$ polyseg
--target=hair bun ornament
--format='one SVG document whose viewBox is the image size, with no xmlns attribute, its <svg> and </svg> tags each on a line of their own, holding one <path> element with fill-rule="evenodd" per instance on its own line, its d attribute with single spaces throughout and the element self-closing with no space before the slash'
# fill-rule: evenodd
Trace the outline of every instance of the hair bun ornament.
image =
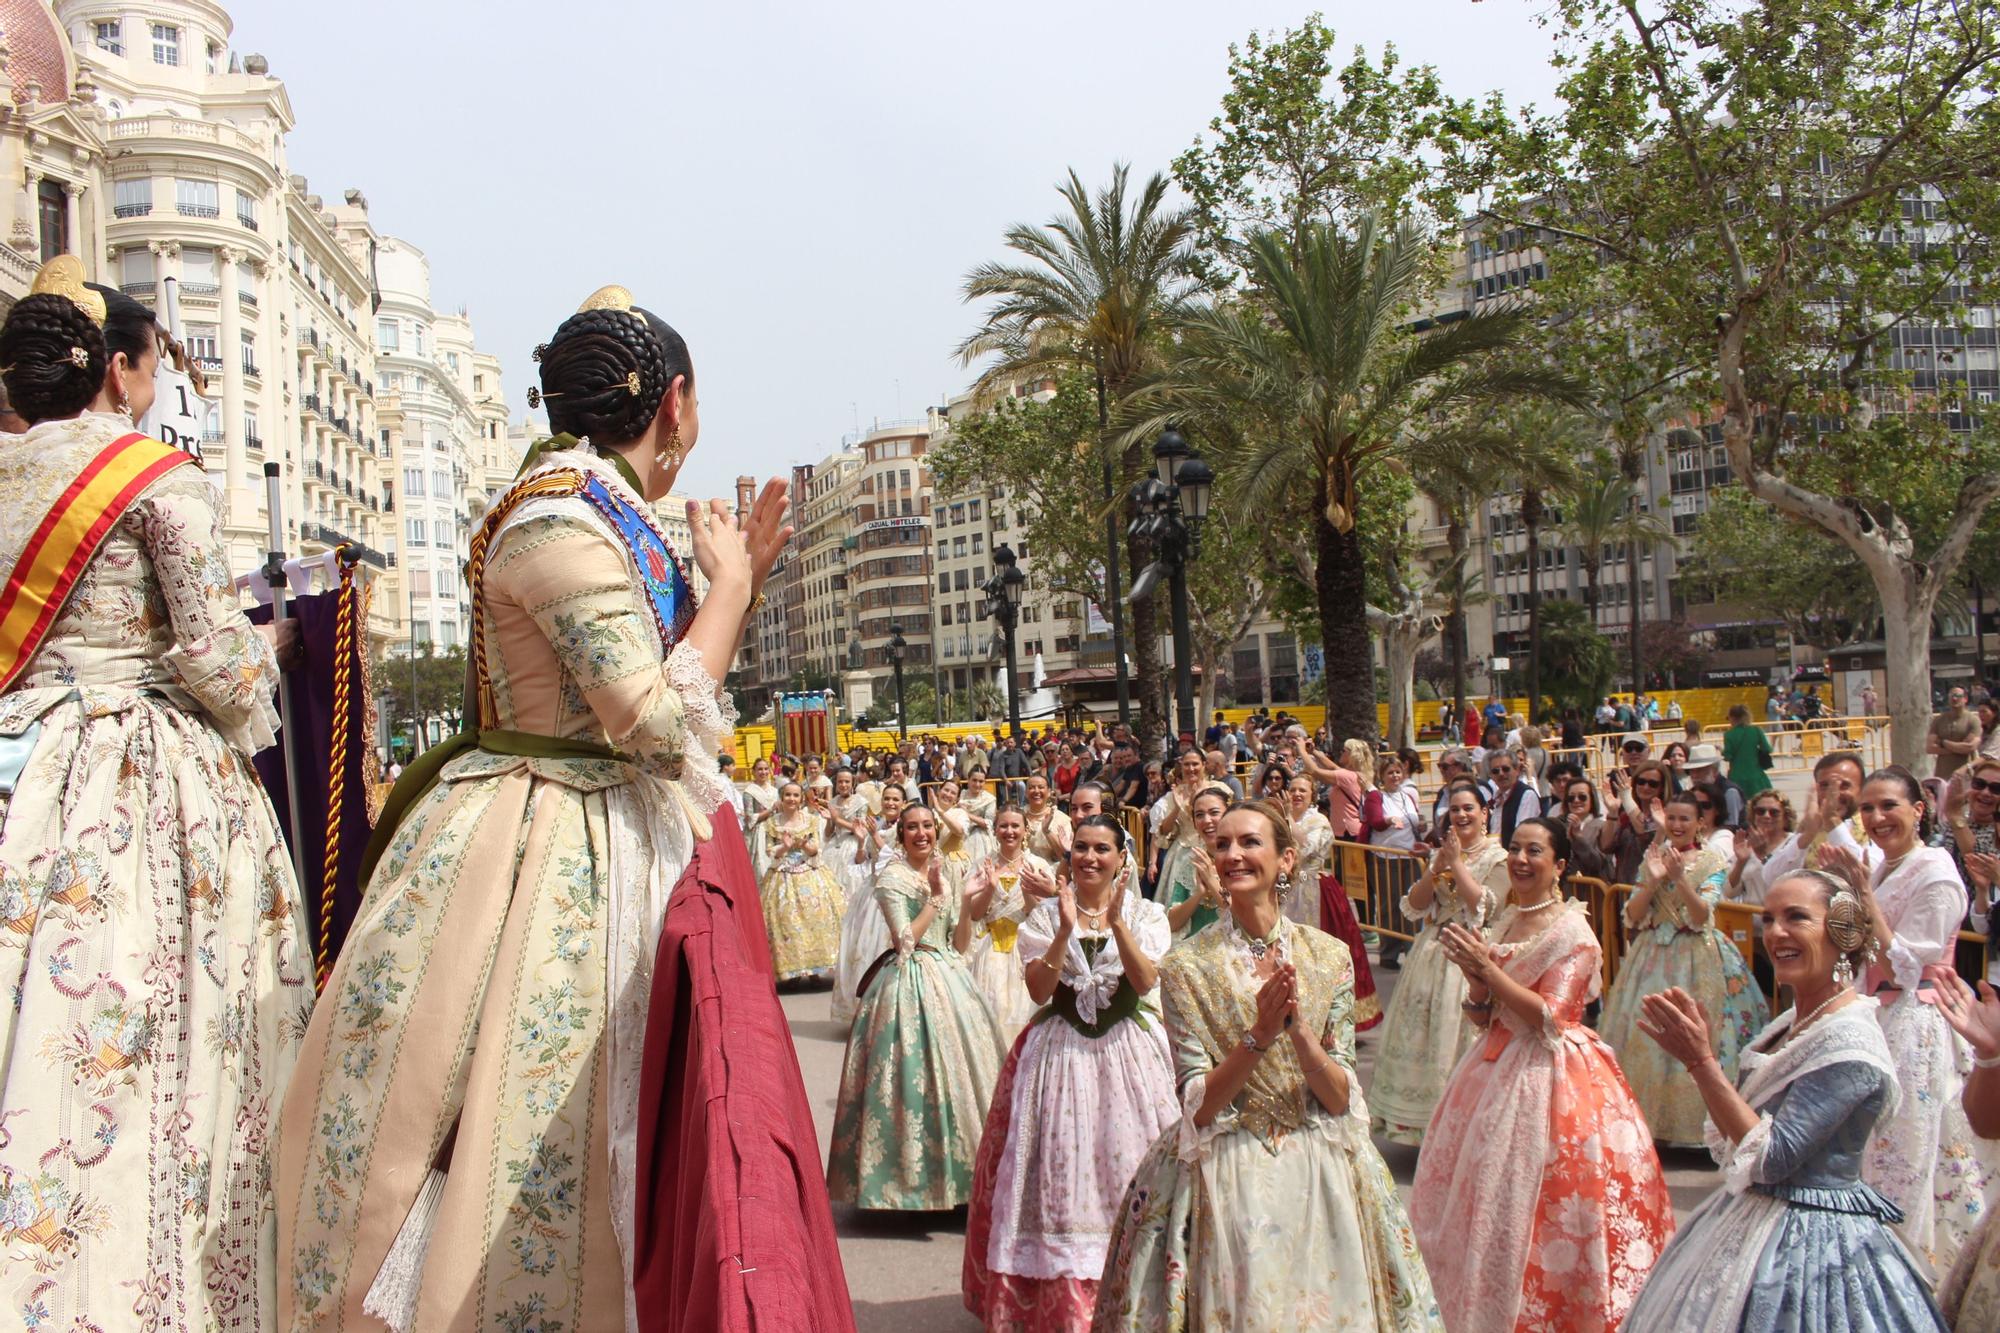
<svg viewBox="0 0 2000 1333">
<path fill-rule="evenodd" d="M 623 285 L 612 284 L 600 288 L 589 296 L 577 309 L 578 314 L 596 310 L 632 311 L 636 303 L 633 294 Z"/>
<path fill-rule="evenodd" d="M 102 328 L 106 320 L 107 309 L 104 297 L 86 284 L 82 262 L 77 256 L 65 254 L 52 257 L 38 271 L 30 287 L 29 295 L 60 295 L 73 303 L 95 324 Z"/>
<path fill-rule="evenodd" d="M 89 353 L 84 347 L 72 345 L 69 350 L 68 359 L 73 365 L 82 370 L 89 370 Z"/>
</svg>

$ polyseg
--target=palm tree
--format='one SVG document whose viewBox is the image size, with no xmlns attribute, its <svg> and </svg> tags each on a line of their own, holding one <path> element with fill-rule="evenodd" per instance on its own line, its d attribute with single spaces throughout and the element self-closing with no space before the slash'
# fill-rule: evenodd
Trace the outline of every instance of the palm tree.
<svg viewBox="0 0 2000 1333">
<path fill-rule="evenodd" d="M 1097 398 L 1106 524 L 1106 588 L 1119 674 L 1121 716 L 1126 711 L 1119 546 L 1125 523 L 1123 490 L 1145 467 L 1144 441 L 1129 437 L 1116 447 L 1108 435 L 1112 409 L 1154 362 L 1165 335 L 1184 317 L 1196 289 L 1192 213 L 1167 206 L 1168 179 L 1155 173 L 1128 202 L 1128 166 L 1117 164 L 1110 183 L 1093 198 L 1073 169 L 1059 189 L 1066 209 L 1043 227 L 1017 223 L 1005 232 L 1005 244 L 1022 262 L 987 262 L 971 270 L 962 289 L 966 301 L 992 300 L 979 328 L 956 349 L 965 365 L 993 354 L 976 387 L 986 392 L 1013 382 L 1080 367 L 1091 376 Z M 1159 644 L 1151 600 L 1133 607 L 1133 653 L 1140 685 L 1141 733 L 1152 739 L 1166 727 L 1154 706 Z M 1135 570 L 1152 557 L 1148 540 L 1126 537 L 1126 555 Z"/>
<path fill-rule="evenodd" d="M 1295 248 L 1285 233 L 1261 232 L 1246 244 L 1246 299 L 1221 302 L 1189 320 L 1174 362 L 1158 382 L 1134 393 L 1132 403 L 1157 409 L 1127 435 L 1137 438 L 1170 416 L 1233 423 L 1241 433 L 1221 461 L 1229 504 L 1253 522 L 1288 494 L 1311 493 L 1315 591 L 1323 638 L 1329 719 L 1341 736 L 1371 738 L 1377 733 L 1363 553 L 1356 521 L 1359 484 L 1370 468 L 1398 450 L 1410 422 L 1451 416 L 1477 404 L 1496 404 L 1519 394 L 1571 391 L 1567 381 L 1549 372 L 1508 365 L 1498 355 L 1519 345 L 1529 316 L 1522 308 L 1479 314 L 1417 334 L 1409 326 L 1410 311 L 1422 297 L 1432 238 L 1410 222 L 1388 230 L 1368 214 L 1349 233 L 1327 223 L 1310 226 Z"/>
<path fill-rule="evenodd" d="M 1637 487 L 1621 470 L 1600 459 L 1558 490 L 1556 502 L 1564 517 L 1557 530 L 1560 541 L 1579 548 L 1586 578 L 1586 601 L 1593 625 L 1598 624 L 1601 578 L 1607 548 L 1624 545 L 1633 587 L 1637 588 L 1635 554 L 1644 546 L 1673 539 L 1671 524 L 1641 507 Z M 1634 690 L 1638 689 L 1640 662 L 1636 646 L 1633 654 Z"/>
</svg>

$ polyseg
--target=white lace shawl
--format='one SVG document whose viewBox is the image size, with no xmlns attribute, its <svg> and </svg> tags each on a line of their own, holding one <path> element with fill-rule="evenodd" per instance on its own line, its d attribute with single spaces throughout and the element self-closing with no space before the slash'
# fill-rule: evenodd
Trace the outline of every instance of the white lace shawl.
<svg viewBox="0 0 2000 1333">
<path fill-rule="evenodd" d="M 1085 1023 L 1094 1022 L 1101 1009 L 1110 1003 L 1124 974 L 1123 960 L 1114 942 L 1099 946 L 1094 961 L 1085 954 L 1081 942 L 1085 933 L 1079 924 L 1066 945 L 1061 980 L 1075 992 L 1077 1014 Z M 1172 942 L 1164 909 L 1139 895 L 1135 874 L 1125 893 L 1120 915 L 1143 952 L 1157 963 Z M 1021 944 L 1016 948 L 1024 969 L 1028 960 L 1044 956 L 1060 928 L 1060 903 L 1053 898 L 1045 900 L 1029 913 L 1021 928 Z M 1092 936 L 1109 938 L 1109 931 Z"/>
</svg>

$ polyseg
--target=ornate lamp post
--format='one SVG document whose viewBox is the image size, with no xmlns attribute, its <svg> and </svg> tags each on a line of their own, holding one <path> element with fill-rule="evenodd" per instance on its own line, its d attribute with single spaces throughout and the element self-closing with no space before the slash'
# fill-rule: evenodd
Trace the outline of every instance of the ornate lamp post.
<svg viewBox="0 0 2000 1333">
<path fill-rule="evenodd" d="M 899 739 L 907 739 L 907 715 L 904 697 L 904 682 L 903 667 L 908 646 L 900 623 L 892 623 L 890 642 L 887 649 L 893 668 L 898 710 L 898 721 Z"/>
<path fill-rule="evenodd" d="M 1020 604 L 1025 589 L 1026 575 L 1018 568 L 1017 557 L 1008 544 L 993 547 L 992 556 L 995 568 L 985 587 L 988 612 L 999 622 L 1003 632 L 1008 685 L 1007 700 L 1010 734 L 1018 741 L 1022 734 L 1020 723 L 1016 638 Z"/>
<path fill-rule="evenodd" d="M 1163 431 L 1154 448 L 1156 475 L 1136 485 L 1132 497 L 1138 515 L 1130 528 L 1134 535 L 1151 538 L 1158 556 L 1135 580 L 1132 601 L 1150 595 L 1163 572 L 1168 578 L 1170 587 L 1176 697 L 1177 731 L 1199 735 L 1193 692 L 1191 633 L 1186 580 L 1187 564 L 1200 555 L 1200 533 L 1208 515 L 1215 473 L 1199 455 L 1193 453 L 1177 429 L 1170 425 Z"/>
</svg>

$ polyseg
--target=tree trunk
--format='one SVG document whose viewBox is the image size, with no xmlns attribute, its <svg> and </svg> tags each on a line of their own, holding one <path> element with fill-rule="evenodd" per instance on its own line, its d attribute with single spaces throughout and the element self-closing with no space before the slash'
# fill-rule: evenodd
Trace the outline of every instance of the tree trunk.
<svg viewBox="0 0 2000 1333">
<path fill-rule="evenodd" d="M 1398 748 L 1415 744 L 1414 699 L 1415 662 L 1428 628 L 1420 599 L 1406 596 L 1393 613 L 1371 608 L 1369 619 L 1371 627 L 1382 639 L 1387 674 L 1389 727 L 1383 742 L 1384 746 Z"/>
<path fill-rule="evenodd" d="M 1371 643 L 1368 630 L 1364 561 L 1358 529 L 1338 530 L 1326 517 L 1326 484 L 1323 472 L 1315 488 L 1313 519 L 1316 557 L 1315 590 L 1322 631 L 1327 718 L 1335 743 L 1353 738 L 1375 743 L 1378 733 Z"/>
<path fill-rule="evenodd" d="M 1529 648 L 1527 678 L 1528 706 L 1528 721 L 1532 724 L 1539 723 L 1541 701 L 1540 670 L 1541 634 L 1539 576 L 1539 527 L 1544 513 L 1540 494 L 1532 488 L 1524 488 L 1521 504 L 1521 516 L 1526 533 L 1528 569 L 1527 584 L 1529 627 Z"/>
<path fill-rule="evenodd" d="M 1586 559 L 1586 602 L 1593 628 L 1598 627 L 1599 618 L 1600 587 L 1602 547 L 1596 549 L 1595 555 Z"/>
<path fill-rule="evenodd" d="M 1883 608 L 1883 639 L 1886 655 L 1886 706 L 1891 719 L 1891 758 L 1922 778 L 1933 773 L 1934 759 L 1925 752 L 1932 714 L 1930 659 L 1933 599 L 1925 599 L 1910 567 L 1878 571 L 1870 566 Z"/>
</svg>

